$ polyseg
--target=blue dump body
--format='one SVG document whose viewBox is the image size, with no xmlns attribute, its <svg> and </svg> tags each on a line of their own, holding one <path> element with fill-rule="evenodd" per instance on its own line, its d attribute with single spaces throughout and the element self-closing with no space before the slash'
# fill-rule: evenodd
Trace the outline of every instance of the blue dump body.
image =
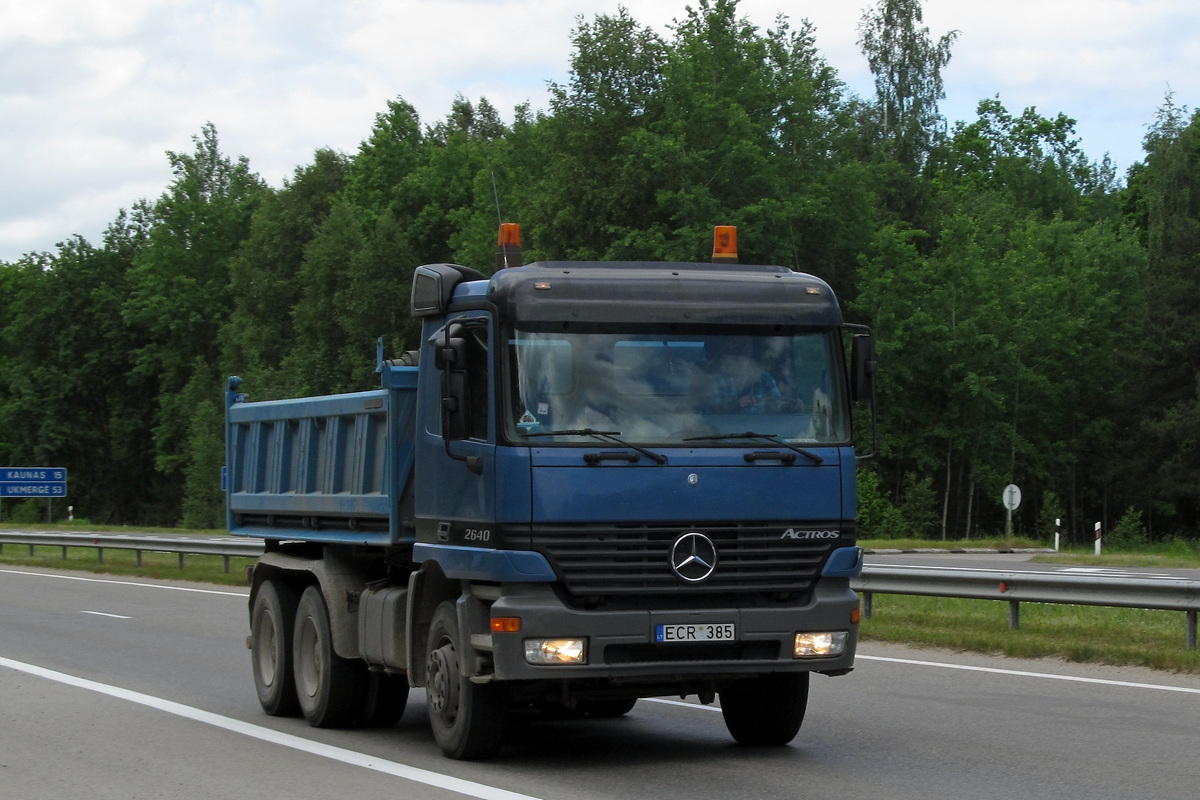
<svg viewBox="0 0 1200 800">
<path fill-rule="evenodd" d="M 400 495 L 412 472 L 417 380 L 416 367 L 383 366 L 384 389 L 331 396 L 247 403 L 236 390 L 240 381 L 233 377 L 227 390 L 227 499 L 228 529 L 233 534 L 277 540 L 301 540 L 344 544 L 389 545 L 412 540 L 412 530 L 404 531 L 399 510 Z"/>
</svg>

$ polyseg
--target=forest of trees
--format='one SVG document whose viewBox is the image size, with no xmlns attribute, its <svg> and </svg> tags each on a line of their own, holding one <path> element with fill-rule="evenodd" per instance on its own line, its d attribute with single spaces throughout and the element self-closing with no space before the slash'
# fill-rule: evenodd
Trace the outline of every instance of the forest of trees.
<svg viewBox="0 0 1200 800">
<path fill-rule="evenodd" d="M 174 177 L 162 195 L 119 212 L 99 244 L 75 238 L 0 267 L 0 464 L 67 466 L 74 513 L 96 523 L 221 526 L 222 377 L 239 373 L 254 399 L 372 388 L 376 337 L 393 353 L 415 346 L 418 328 L 407 315 L 411 271 L 417 264 L 450 261 L 487 269 L 494 255 L 498 197 L 505 218 L 522 223 L 526 259 L 708 259 L 713 224 L 738 225 L 742 261 L 774 263 L 821 276 L 837 290 L 848 320 L 871 324 L 879 339 L 881 456 L 861 469 L 862 536 L 960 538 L 1004 531 L 1001 490 L 1010 481 L 1023 488 L 1016 532 L 1043 537 L 1061 517 L 1067 536 L 1082 542 L 1096 521 L 1154 539 L 1200 535 L 1200 116 L 1166 97 L 1144 140 L 1145 158 L 1120 177 L 1106 158 L 1093 162 L 1081 150 L 1071 119 L 982 99 L 975 119 L 948 125 L 937 109 L 956 34 L 933 35 L 923 23 L 920 0 L 880 0 L 859 23 L 859 44 L 877 81 L 874 97 L 854 96 L 817 51 L 813 27 L 780 18 L 765 32 L 739 16 L 736 0 L 700 0 L 663 37 L 622 11 L 577 23 L 569 81 L 551 85 L 547 111 L 516 107 L 509 125 L 488 101 L 457 98 L 447 119 L 426 125 L 400 97 L 388 103 L 354 155 L 321 150 L 278 189 L 264 184 L 245 159 L 224 155 L 211 123 L 194 136 L 194 151 L 167 153 Z M 5 519 L 46 511 L 5 500 Z"/>
</svg>

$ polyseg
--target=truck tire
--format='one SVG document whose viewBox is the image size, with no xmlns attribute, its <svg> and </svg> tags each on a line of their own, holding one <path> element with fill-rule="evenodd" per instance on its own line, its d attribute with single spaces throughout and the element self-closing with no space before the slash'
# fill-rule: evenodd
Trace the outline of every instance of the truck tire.
<svg viewBox="0 0 1200 800">
<path fill-rule="evenodd" d="M 429 717 L 436 741 L 447 757 L 458 759 L 482 759 L 494 755 L 500 748 L 506 711 L 506 699 L 503 687 L 490 683 L 472 683 L 463 667 L 463 637 L 459 627 L 455 605 L 444 601 L 435 611 L 429 631 L 426 683 Z"/>
<path fill-rule="evenodd" d="M 402 716 L 406 707 L 409 691 L 409 685 L 406 677 L 402 675 L 393 675 L 382 672 L 369 672 L 363 706 L 357 723 L 364 727 L 389 727 L 395 724 Z"/>
<path fill-rule="evenodd" d="M 795 737 L 802 725 L 808 701 L 809 672 L 795 673 L 779 673 L 738 681 L 720 693 L 721 709 L 728 731 L 739 744 L 749 746 L 784 746 Z"/>
<path fill-rule="evenodd" d="M 293 659 L 296 691 L 301 711 L 313 727 L 343 727 L 356 722 L 362 712 L 368 675 L 364 664 L 356 660 L 343 659 L 334 652 L 328 610 L 320 589 L 311 585 L 303 592 L 297 608 L 293 641 Z"/>
<path fill-rule="evenodd" d="M 299 711 L 292 666 L 292 641 L 297 602 L 296 593 L 285 583 L 267 580 L 258 587 L 251 613 L 251 650 L 254 679 L 257 695 L 264 711 L 270 716 L 295 716 Z"/>
</svg>

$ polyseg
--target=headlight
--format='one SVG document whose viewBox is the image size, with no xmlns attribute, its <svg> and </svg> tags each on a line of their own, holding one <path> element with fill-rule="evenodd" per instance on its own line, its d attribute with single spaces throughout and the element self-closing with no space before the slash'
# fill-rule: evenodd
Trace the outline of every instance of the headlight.
<svg viewBox="0 0 1200 800">
<path fill-rule="evenodd" d="M 526 639 L 524 643 L 526 660 L 529 664 L 544 665 L 587 664 L 586 639 Z"/>
<path fill-rule="evenodd" d="M 813 632 L 796 634 L 794 644 L 794 657 L 799 658 L 837 657 L 843 653 L 848 635 L 847 631 L 838 631 L 834 632 Z"/>
</svg>

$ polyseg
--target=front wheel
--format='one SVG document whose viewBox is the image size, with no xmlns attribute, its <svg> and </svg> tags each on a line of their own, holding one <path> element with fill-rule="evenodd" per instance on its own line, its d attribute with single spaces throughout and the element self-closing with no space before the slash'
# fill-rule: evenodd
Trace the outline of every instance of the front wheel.
<svg viewBox="0 0 1200 800">
<path fill-rule="evenodd" d="M 479 759 L 493 756 L 500 748 L 507 699 L 502 687 L 492 683 L 475 683 L 470 680 L 463 665 L 463 637 L 459 627 L 455 605 L 444 601 L 436 610 L 429 630 L 426 687 L 429 717 L 436 741 L 446 755 L 456 759 Z"/>
<path fill-rule="evenodd" d="M 721 710 L 729 732 L 739 744 L 750 746 L 780 746 L 788 744 L 797 734 L 802 725 L 807 705 L 809 688 L 809 672 L 771 674 L 736 682 L 720 693 Z"/>
<path fill-rule="evenodd" d="M 295 683 L 301 711 L 310 724 L 316 727 L 340 727 L 353 724 L 362 712 L 368 674 L 361 662 L 341 658 L 334 650 L 328 610 L 320 589 L 311 585 L 303 592 L 297 608 L 293 638 Z"/>
</svg>

